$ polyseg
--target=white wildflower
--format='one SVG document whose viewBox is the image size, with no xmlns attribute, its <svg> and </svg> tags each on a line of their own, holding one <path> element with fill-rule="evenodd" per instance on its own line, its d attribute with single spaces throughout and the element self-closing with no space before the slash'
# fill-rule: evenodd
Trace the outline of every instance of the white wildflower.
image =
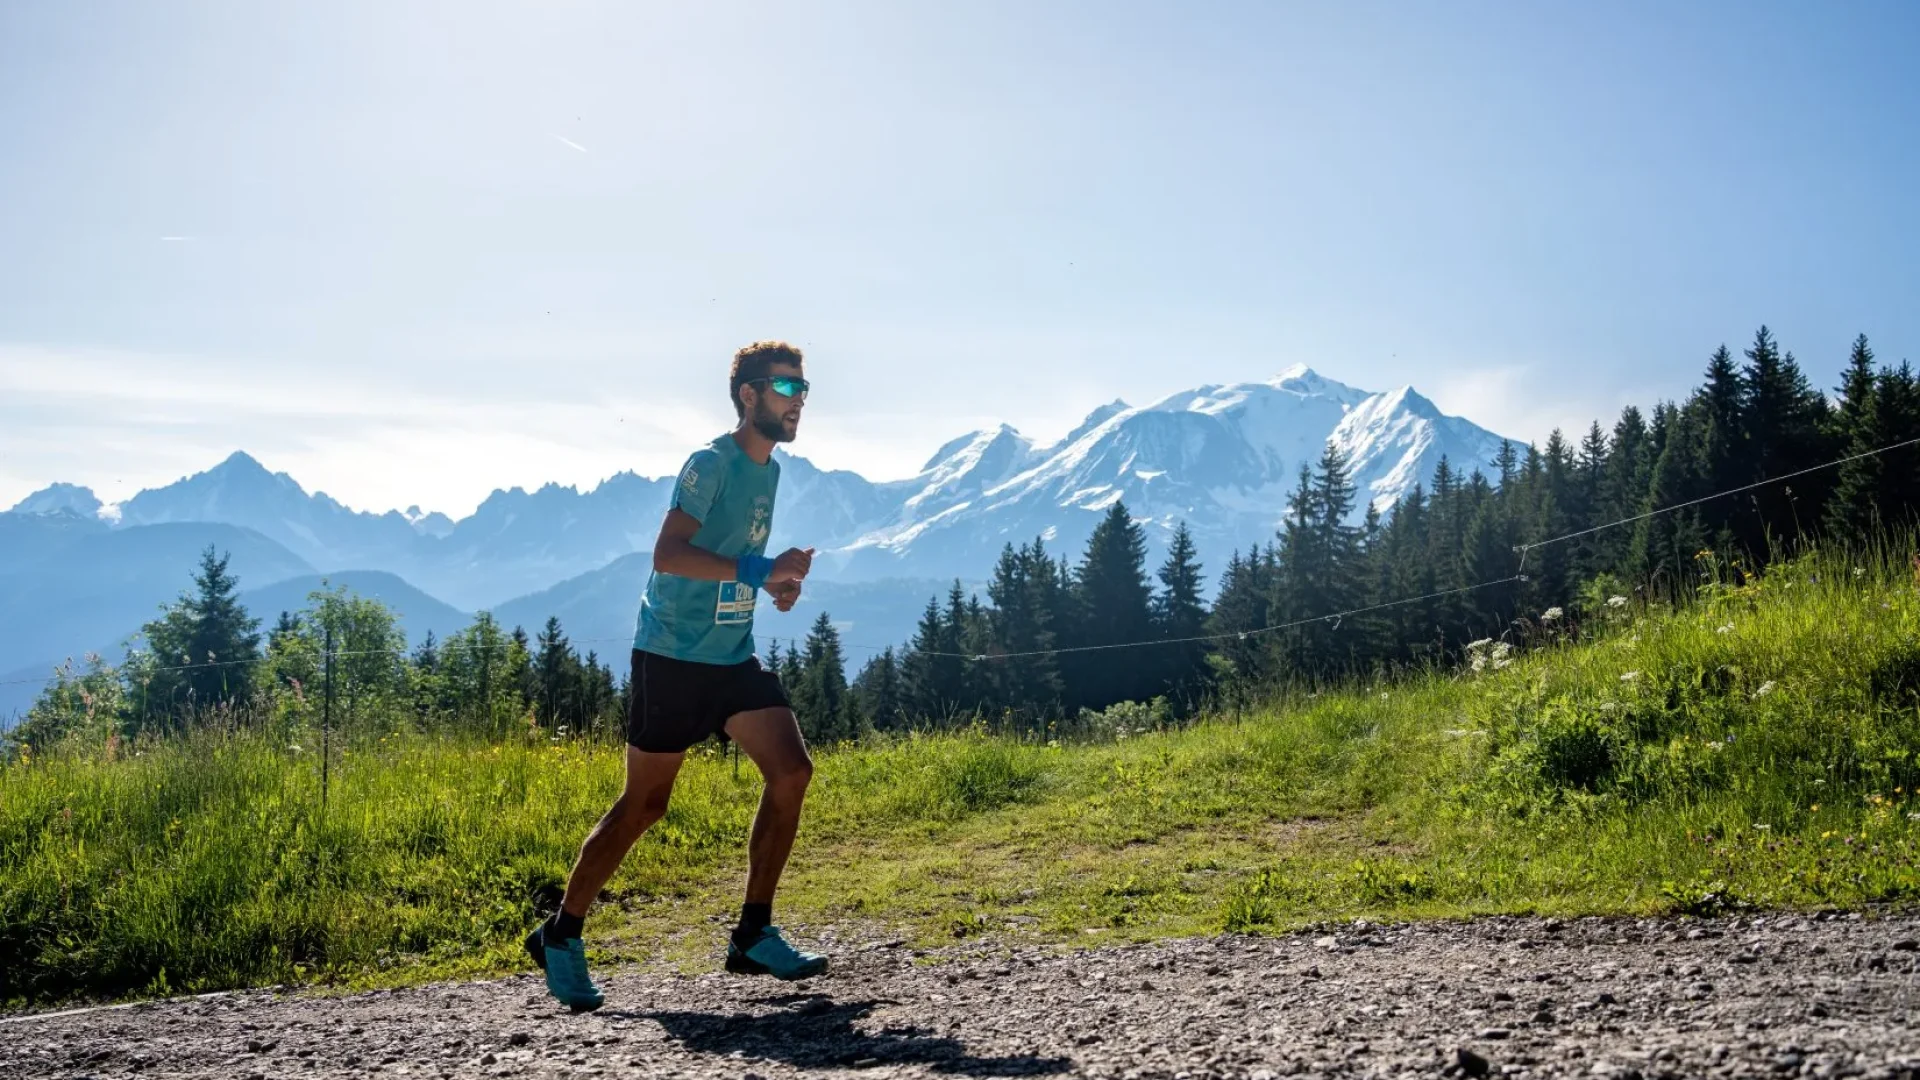
<svg viewBox="0 0 1920 1080">
<path fill-rule="evenodd" d="M 1476 654 L 1472 656 L 1470 663 L 1471 670 L 1477 673 L 1483 671 L 1487 662 L 1487 658 L 1482 655 Z"/>
<path fill-rule="evenodd" d="M 1604 713 L 1611 713 L 1616 711 L 1619 707 L 1617 703 L 1609 701 L 1600 703 L 1599 710 Z"/>
<path fill-rule="evenodd" d="M 1621 595 L 1616 595 L 1608 598 L 1606 602 L 1608 607 L 1613 608 L 1620 608 L 1625 606 L 1628 602 L 1628 598 Z"/>
<path fill-rule="evenodd" d="M 1771 693 L 1774 689 L 1776 685 L 1774 681 L 1769 680 L 1764 682 L 1755 692 L 1754 697 L 1757 698 L 1765 696 Z"/>
<path fill-rule="evenodd" d="M 1555 606 L 1547 609 L 1541 614 L 1541 621 L 1550 623 L 1558 620 L 1564 615 L 1561 607 Z"/>
<path fill-rule="evenodd" d="M 292 744 L 287 748 L 292 752 L 297 753 L 302 752 L 302 748 L 297 744 Z"/>
<path fill-rule="evenodd" d="M 1494 659 L 1493 666 L 1495 670 L 1499 670 L 1511 665 L 1512 661 L 1504 656 Z"/>
<path fill-rule="evenodd" d="M 1505 658 L 1512 650 L 1512 645 L 1504 640 L 1495 644 L 1492 650 L 1492 654 L 1495 659 Z"/>
<path fill-rule="evenodd" d="M 1857 578 L 1862 577 L 1866 574 L 1865 568 L 1857 567 L 1853 569 L 1853 576 Z"/>
<path fill-rule="evenodd" d="M 1629 682 L 1636 680 L 1642 674 L 1637 670 L 1624 672 L 1620 677 L 1620 681 Z"/>
<path fill-rule="evenodd" d="M 1733 629 L 1733 624 L 1727 623 L 1717 628 L 1716 633 L 1721 634 L 1725 634 L 1730 633 Z"/>
<path fill-rule="evenodd" d="M 1770 825 L 1762 823 L 1757 823 L 1752 826 L 1757 831 L 1770 831 Z"/>
<path fill-rule="evenodd" d="M 1470 653 L 1485 649 L 1492 644 L 1492 639 L 1488 638 L 1481 638 L 1467 644 L 1466 649 Z"/>
<path fill-rule="evenodd" d="M 1911 812 L 1907 814 L 1908 820 L 1920 821 L 1920 812 Z"/>
<path fill-rule="evenodd" d="M 1382 692 L 1379 698 L 1383 701 L 1387 701 L 1390 700 L 1390 693 Z"/>
</svg>

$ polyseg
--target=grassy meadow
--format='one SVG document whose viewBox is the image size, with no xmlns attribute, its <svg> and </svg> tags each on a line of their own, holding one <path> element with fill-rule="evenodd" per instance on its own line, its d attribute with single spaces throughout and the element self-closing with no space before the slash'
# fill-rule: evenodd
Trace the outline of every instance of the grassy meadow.
<svg viewBox="0 0 1920 1080">
<path fill-rule="evenodd" d="M 1742 586 L 1710 587 L 1680 609 L 1599 603 L 1574 636 L 1567 617 L 1531 621 L 1517 639 L 1478 646 L 1472 667 L 1316 694 L 1281 693 L 1243 715 L 1086 742 L 1023 741 L 971 731 L 816 750 L 817 777 L 775 920 L 797 931 L 856 921 L 927 945 L 982 935 L 1080 943 L 1193 932 L 1281 930 L 1329 918 L 1453 917 L 1492 912 L 1706 914 L 1749 907 L 1858 907 L 1920 896 L 1920 591 L 1904 562 L 1828 555 L 1798 559 Z M 324 808 L 314 742 L 241 733 L 66 751 L 0 766 L 0 1003 L 17 1006 L 275 984 L 380 985 L 520 969 L 519 937 L 555 896 L 583 835 L 619 789 L 621 749 L 591 742 L 466 743 L 402 735 L 338 752 Z M 587 926 L 599 960 L 651 960 L 713 968 L 744 877 L 745 841 L 760 786 L 752 767 L 706 750 L 689 760 L 669 816 L 638 845 Z"/>
</svg>

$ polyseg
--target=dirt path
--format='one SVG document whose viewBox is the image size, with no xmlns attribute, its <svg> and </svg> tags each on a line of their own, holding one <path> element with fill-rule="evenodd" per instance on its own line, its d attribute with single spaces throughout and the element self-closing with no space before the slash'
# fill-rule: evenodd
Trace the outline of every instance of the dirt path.
<svg viewBox="0 0 1920 1080">
<path fill-rule="evenodd" d="M 1096 1077 L 1464 1076 L 1737 1077 L 1920 1077 L 1918 918 L 1774 918 L 1701 922 L 1501 919 L 1262 938 L 1217 938 L 1057 953 L 988 945 L 915 959 L 900 947 L 876 942 L 838 952 L 839 971 L 798 987 L 715 974 L 686 978 L 620 972 L 603 979 L 609 1002 L 600 1012 L 575 1018 L 551 1005 L 532 976 L 333 998 L 255 993 L 93 1012 L 0 1019 L 0 1077 L 480 1077 L 484 1076 L 967 1077 L 1066 1075 Z"/>
</svg>

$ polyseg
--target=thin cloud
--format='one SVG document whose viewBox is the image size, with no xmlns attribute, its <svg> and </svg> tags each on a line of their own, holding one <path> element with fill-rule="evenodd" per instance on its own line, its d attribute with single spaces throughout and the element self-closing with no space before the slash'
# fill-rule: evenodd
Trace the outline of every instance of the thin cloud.
<svg viewBox="0 0 1920 1080">
<path fill-rule="evenodd" d="M 579 144 L 558 134 L 553 134 L 553 137 L 562 144 L 583 154 L 588 154 L 587 149 Z"/>
</svg>

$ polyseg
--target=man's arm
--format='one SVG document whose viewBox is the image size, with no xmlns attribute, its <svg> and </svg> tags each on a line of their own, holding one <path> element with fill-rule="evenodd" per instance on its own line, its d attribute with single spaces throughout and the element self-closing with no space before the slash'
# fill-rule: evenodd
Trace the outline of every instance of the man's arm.
<svg viewBox="0 0 1920 1080">
<path fill-rule="evenodd" d="M 693 579 L 711 581 L 727 581 L 736 579 L 737 562 L 696 546 L 691 541 L 701 526 L 701 522 L 686 511 L 675 508 L 668 511 L 654 548 L 653 566 L 656 571 Z"/>
<path fill-rule="evenodd" d="M 740 579 L 740 563 L 701 548 L 691 542 L 701 526 L 700 521 L 684 510 L 673 508 L 668 511 L 655 545 L 653 563 L 655 571 L 693 579 L 711 581 L 728 581 Z M 813 549 L 790 549 L 774 560 L 764 582 L 769 585 L 803 580 L 810 570 Z"/>
</svg>

